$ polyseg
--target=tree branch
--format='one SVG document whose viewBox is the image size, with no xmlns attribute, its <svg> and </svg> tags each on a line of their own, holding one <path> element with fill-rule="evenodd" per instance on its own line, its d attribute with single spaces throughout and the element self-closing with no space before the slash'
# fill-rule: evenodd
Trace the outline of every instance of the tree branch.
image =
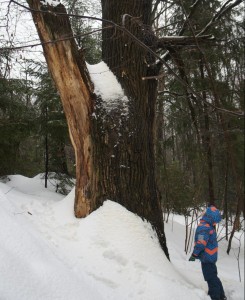
<svg viewBox="0 0 245 300">
<path fill-rule="evenodd" d="M 166 90 L 162 91 L 158 91 L 158 95 L 167 94 L 173 95 L 174 96 L 181 97 L 185 96 L 185 94 L 181 94 L 174 92 Z"/>
<path fill-rule="evenodd" d="M 92 30 L 92 31 L 82 34 L 69 36 L 61 39 L 50 40 L 45 42 L 42 42 L 34 44 L 21 46 L 5 47 L 0 48 L 0 53 L 4 51 L 19 50 L 26 48 L 30 48 L 42 45 L 53 43 L 53 44 L 56 43 L 72 39 L 79 37 L 83 37 L 97 32 L 101 31 L 105 29 L 113 28 L 113 26 L 108 26 L 101 29 Z"/>
<path fill-rule="evenodd" d="M 154 17 L 157 11 L 157 8 L 161 1 L 162 0 L 157 0 L 155 4 L 154 5 L 153 10 L 152 8 L 151 18 L 152 20 L 156 18 Z"/>
<path fill-rule="evenodd" d="M 242 3 L 242 0 L 237 0 L 233 3 L 226 7 L 226 5 L 232 0 L 228 0 L 221 8 L 219 12 L 214 16 L 213 17 L 209 22 L 197 35 L 198 36 L 202 35 L 203 34 L 210 28 L 212 24 L 220 19 L 223 15 L 234 7 Z"/>
<path fill-rule="evenodd" d="M 191 36 L 166 36 L 159 39 L 158 40 L 158 48 L 165 48 L 171 46 L 177 46 L 192 45 L 196 45 L 196 38 Z M 196 37 L 200 43 L 201 42 L 214 41 L 214 37 L 211 35 L 204 35 Z"/>
<path fill-rule="evenodd" d="M 201 0 L 196 0 L 194 4 L 190 7 L 191 9 L 191 10 L 184 23 L 180 31 L 179 30 L 179 35 L 182 35 L 184 32 L 191 18 L 195 12 Z"/>
<path fill-rule="evenodd" d="M 209 22 L 196 36 L 197 37 L 202 36 L 214 23 L 220 19 L 223 15 L 234 7 L 242 3 L 242 0 L 237 0 L 233 3 L 228 6 L 227 6 L 232 0 L 227 0 L 227 2 L 222 6 L 220 10 Z M 181 35 L 183 34 L 185 30 L 187 25 L 189 24 L 190 20 L 199 4 L 200 0 L 196 0 L 194 4 L 191 7 L 191 12 L 187 16 L 185 21 L 183 25 L 181 30 L 179 31 L 179 35 Z M 162 56 L 165 62 L 167 62 L 171 57 L 168 51 L 163 55 L 165 56 Z"/>
<path fill-rule="evenodd" d="M 12 2 L 34 13 L 49 14 L 53 14 L 57 16 L 69 16 L 79 18 L 90 19 L 104 22 L 112 25 L 117 29 L 123 32 L 129 36 L 134 42 L 151 54 L 157 59 L 158 59 L 160 63 L 166 67 L 166 68 L 175 78 L 178 81 L 191 93 L 198 99 L 202 101 L 204 101 L 204 100 L 200 94 L 198 93 L 187 83 L 179 76 L 176 73 L 159 55 L 141 41 L 134 35 L 128 30 L 124 27 L 119 25 L 112 21 L 96 17 L 91 17 L 71 14 L 63 13 L 55 13 L 48 10 L 45 11 L 41 10 L 32 9 L 26 6 L 21 4 L 14 0 L 12 0 Z M 217 107 L 211 103 L 207 102 L 206 101 L 207 105 L 208 105 L 219 111 L 241 117 L 244 117 L 244 112 L 236 111 L 231 111 L 218 107 Z"/>
</svg>

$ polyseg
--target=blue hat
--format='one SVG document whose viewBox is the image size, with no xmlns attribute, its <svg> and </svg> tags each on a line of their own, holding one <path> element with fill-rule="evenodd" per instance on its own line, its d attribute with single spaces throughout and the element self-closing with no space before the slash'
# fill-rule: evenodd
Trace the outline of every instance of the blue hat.
<svg viewBox="0 0 245 300">
<path fill-rule="evenodd" d="M 206 210 L 206 211 L 202 219 L 203 219 L 207 222 L 212 225 L 219 223 L 221 220 L 221 216 L 220 212 L 214 205 L 210 205 Z"/>
</svg>

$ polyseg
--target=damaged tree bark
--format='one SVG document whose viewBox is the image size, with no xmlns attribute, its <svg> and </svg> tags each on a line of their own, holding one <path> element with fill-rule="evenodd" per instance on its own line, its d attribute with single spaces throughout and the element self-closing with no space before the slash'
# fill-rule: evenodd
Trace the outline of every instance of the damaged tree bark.
<svg viewBox="0 0 245 300">
<path fill-rule="evenodd" d="M 48 67 L 59 92 L 65 114 L 67 119 L 71 140 L 75 151 L 76 161 L 76 185 L 75 208 L 75 216 L 80 217 L 87 216 L 93 207 L 91 188 L 91 184 L 93 173 L 93 168 L 91 152 L 92 148 L 91 129 L 91 114 L 93 110 L 93 85 L 91 81 L 82 55 L 77 48 L 74 39 L 66 39 L 73 36 L 70 24 L 69 19 L 66 15 L 58 17 L 45 12 L 47 9 L 46 5 L 41 7 L 40 1 L 33 1 L 31 0 L 27 2 L 31 8 L 35 10 L 43 10 L 44 13 L 37 13 L 33 12 L 33 19 L 37 29 L 41 42 L 44 43 L 43 48 Z M 52 8 L 53 12 L 59 12 L 64 13 L 66 12 L 62 4 Z M 54 43 L 45 43 L 50 41 Z M 55 42 L 62 39 L 63 41 Z"/>
<path fill-rule="evenodd" d="M 76 182 L 75 213 L 76 217 L 84 217 L 101 205 L 104 200 L 108 199 L 118 202 L 134 213 L 149 221 L 157 232 L 160 244 L 166 255 L 169 258 L 164 231 L 163 219 L 159 195 L 156 183 L 155 170 L 155 111 L 157 91 L 157 80 L 142 80 L 143 77 L 155 76 L 159 74 L 159 70 L 148 65 L 155 61 L 150 55 L 123 32 L 117 32 L 113 29 L 103 31 L 103 59 L 114 73 L 121 84 L 128 99 L 128 116 L 123 116 L 120 100 L 114 110 L 108 111 L 101 108 L 101 98 L 93 94 L 93 85 L 89 76 L 82 53 L 78 50 L 74 40 L 68 17 L 62 4 L 55 7 L 41 6 L 40 1 L 27 0 L 32 12 L 34 21 L 40 38 L 43 43 L 44 54 L 47 61 L 49 70 L 55 82 L 61 98 L 76 156 Z M 139 0 L 136 8 L 130 1 L 124 4 L 114 0 L 102 0 L 103 17 L 117 24 L 121 23 L 121 15 L 131 13 L 136 16 L 141 16 L 141 22 L 128 19 L 124 26 L 141 41 L 151 46 L 151 41 L 147 41 L 147 37 L 144 30 L 150 22 L 151 1 Z M 58 12 L 65 14 L 61 16 L 54 14 Z M 96 114 L 96 118 L 91 117 L 94 111 Z M 52 43 L 45 43 L 49 41 L 55 41 Z"/>
</svg>

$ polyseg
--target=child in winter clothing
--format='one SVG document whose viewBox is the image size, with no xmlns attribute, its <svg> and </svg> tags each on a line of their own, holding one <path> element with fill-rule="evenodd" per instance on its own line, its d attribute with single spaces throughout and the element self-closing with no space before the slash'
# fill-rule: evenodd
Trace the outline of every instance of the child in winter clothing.
<svg viewBox="0 0 245 300">
<path fill-rule="evenodd" d="M 202 270 L 204 278 L 208 285 L 209 290 L 208 293 L 212 300 L 225 300 L 227 299 L 225 295 L 223 287 L 221 282 L 217 275 L 217 269 L 216 265 L 218 250 L 218 245 L 216 232 L 215 225 L 221 221 L 221 216 L 219 210 L 215 206 L 211 205 L 207 209 L 202 217 L 198 226 L 196 230 L 195 237 L 195 244 L 194 249 L 189 261 L 195 261 L 195 259 L 200 259 L 202 266 Z"/>
</svg>

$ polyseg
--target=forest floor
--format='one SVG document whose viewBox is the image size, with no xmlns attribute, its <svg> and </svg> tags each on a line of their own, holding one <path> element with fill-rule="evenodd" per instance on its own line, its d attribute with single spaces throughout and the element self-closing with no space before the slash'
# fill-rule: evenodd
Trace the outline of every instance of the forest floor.
<svg viewBox="0 0 245 300">
<path fill-rule="evenodd" d="M 10 181 L 0 184 L 0 300 L 7 300 L 116 300 L 201 300 L 209 300 L 206 283 L 203 279 L 200 262 L 188 262 L 192 248 L 187 255 L 184 251 L 185 231 L 184 217 L 179 215 L 171 215 L 165 226 L 165 230 L 171 262 L 167 260 L 149 223 L 146 222 L 120 205 L 109 200 L 101 207 L 84 219 L 75 219 L 73 212 L 74 190 L 66 197 L 55 193 L 55 186 L 50 183 L 47 190 L 39 176 L 32 178 L 27 178 L 20 175 L 9 176 Z M 226 255 L 227 243 L 223 238 L 219 244 L 219 259 L 217 264 L 219 276 L 222 281 L 229 300 L 244 300 L 244 236 L 241 232 L 237 232 L 232 244 L 230 255 Z M 220 239 L 223 233 L 218 231 Z"/>
</svg>

